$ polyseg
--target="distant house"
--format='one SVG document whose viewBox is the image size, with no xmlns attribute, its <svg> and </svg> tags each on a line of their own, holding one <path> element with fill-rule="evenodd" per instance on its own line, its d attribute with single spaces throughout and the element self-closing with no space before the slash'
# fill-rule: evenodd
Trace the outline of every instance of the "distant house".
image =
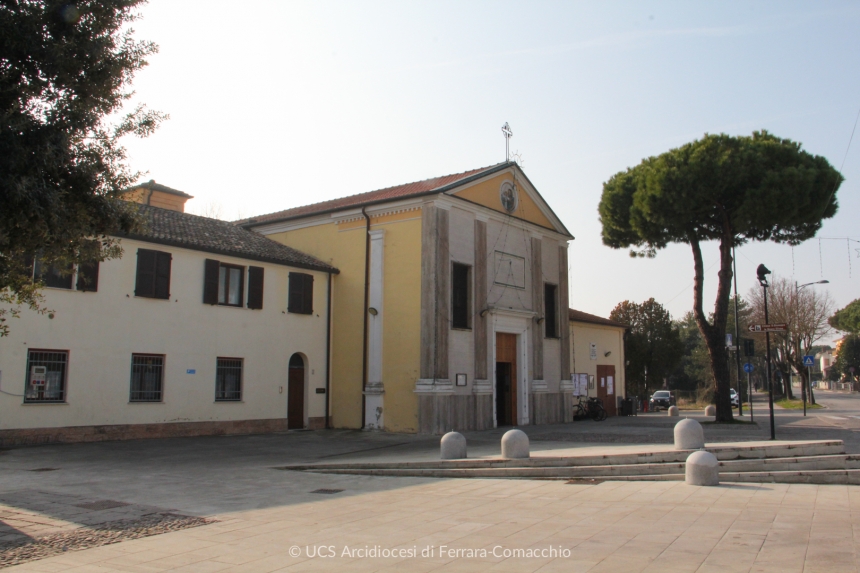
<svg viewBox="0 0 860 573">
<path fill-rule="evenodd" d="M 240 223 L 246 228 L 309 253 L 338 267 L 333 303 L 331 423 L 334 427 L 380 429 L 401 432 L 440 432 L 564 421 L 571 404 L 569 331 L 567 327 L 568 289 L 567 244 L 573 237 L 517 164 L 505 163 L 254 217 Z"/>
<path fill-rule="evenodd" d="M 584 396 L 601 398 L 609 415 L 616 415 L 618 411 L 618 401 L 626 396 L 625 363 L 625 353 L 624 336 L 628 326 L 622 323 L 573 309 L 569 309 L 569 322 L 571 334 L 572 358 L 571 362 L 574 375 L 586 376 L 587 384 L 587 392 Z"/>
<path fill-rule="evenodd" d="M 139 234 L 121 238 L 123 258 L 61 270 L 34 263 L 34 274 L 45 281 L 45 306 L 53 311 L 49 316 L 26 312 L 11 325 L 11 335 L 0 340 L 0 445 L 204 434 L 243 433 L 324 427 L 327 412 L 329 311 L 332 275 L 338 272 L 333 266 L 302 252 L 226 222 L 183 213 L 184 204 L 190 195 L 150 182 L 131 190 L 127 197 L 138 202 L 147 226 Z"/>
</svg>

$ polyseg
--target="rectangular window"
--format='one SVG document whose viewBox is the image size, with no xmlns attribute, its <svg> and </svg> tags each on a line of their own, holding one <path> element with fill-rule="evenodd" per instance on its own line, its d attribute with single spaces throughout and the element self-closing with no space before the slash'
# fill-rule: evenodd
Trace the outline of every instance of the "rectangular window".
<svg viewBox="0 0 860 573">
<path fill-rule="evenodd" d="M 558 331 L 557 286 L 545 282 L 544 302 L 545 336 L 548 338 L 558 338 Z"/>
<path fill-rule="evenodd" d="M 43 350 L 29 349 L 28 357 L 24 403 L 35 402 L 65 402 L 66 377 L 68 357 L 68 352 L 60 350 Z"/>
<path fill-rule="evenodd" d="M 292 313 L 309 314 L 313 314 L 313 275 L 302 273 L 289 273 L 288 312 Z"/>
<path fill-rule="evenodd" d="M 164 355 L 138 354 L 132 354 L 130 402 L 160 402 L 163 398 L 163 377 Z"/>
<path fill-rule="evenodd" d="M 85 263 L 78 266 L 76 286 L 77 290 L 85 292 L 98 292 L 99 265 L 100 265 L 99 261 L 94 261 L 89 263 Z"/>
<path fill-rule="evenodd" d="M 71 265 L 64 269 L 58 266 L 46 264 L 40 260 L 36 259 L 34 267 L 34 280 L 43 282 L 46 287 L 68 289 L 72 289 L 74 267 Z"/>
<path fill-rule="evenodd" d="M 242 306 L 244 282 L 244 267 L 229 265 L 221 263 L 219 269 L 218 304 L 232 306 Z"/>
<path fill-rule="evenodd" d="M 138 249 L 137 257 L 137 267 L 135 296 L 162 299 L 170 299 L 170 281 L 172 256 L 170 253 L 145 249 Z"/>
<path fill-rule="evenodd" d="M 471 316 L 471 267 L 467 265 L 457 263 L 453 263 L 452 274 L 452 324 L 453 328 L 467 329 L 471 328 L 470 314 Z"/>
<path fill-rule="evenodd" d="M 216 381 L 216 401 L 240 401 L 242 397 L 242 380 L 243 360 L 240 358 L 217 358 Z"/>
</svg>

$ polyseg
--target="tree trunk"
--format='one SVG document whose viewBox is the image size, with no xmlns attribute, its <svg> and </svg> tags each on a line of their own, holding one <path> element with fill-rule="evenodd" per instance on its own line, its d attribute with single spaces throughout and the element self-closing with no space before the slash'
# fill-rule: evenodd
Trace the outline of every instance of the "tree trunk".
<svg viewBox="0 0 860 573">
<path fill-rule="evenodd" d="M 716 422 L 733 422 L 733 413 L 730 396 L 730 379 L 725 342 L 725 336 L 728 312 L 732 274 L 732 265 L 731 248 L 733 237 L 727 224 L 720 242 L 720 271 L 712 325 L 708 320 L 703 309 L 704 270 L 700 245 L 697 237 L 691 233 L 689 239 L 694 258 L 694 313 L 697 324 L 707 346 L 714 383 L 715 392 Z"/>
<path fill-rule="evenodd" d="M 808 399 L 810 404 L 816 404 L 813 389 L 811 385 L 810 381 L 807 382 L 808 395 Z"/>
</svg>

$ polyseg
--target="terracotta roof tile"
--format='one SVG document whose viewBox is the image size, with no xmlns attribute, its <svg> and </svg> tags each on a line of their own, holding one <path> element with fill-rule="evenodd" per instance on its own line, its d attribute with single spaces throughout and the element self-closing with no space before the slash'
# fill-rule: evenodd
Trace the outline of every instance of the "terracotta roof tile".
<svg viewBox="0 0 860 573">
<path fill-rule="evenodd" d="M 572 309 L 569 309 L 569 320 L 577 322 L 582 322 L 618 327 L 629 328 L 629 326 L 625 324 L 608 319 L 595 315 Z"/>
<path fill-rule="evenodd" d="M 357 208 L 375 203 L 406 198 L 426 194 L 445 191 L 450 186 L 497 171 L 512 164 L 506 162 L 460 173 L 443 176 L 330 200 L 253 217 L 234 222 L 239 225 L 258 225 L 351 208 Z"/>
<path fill-rule="evenodd" d="M 144 222 L 143 231 L 126 236 L 131 239 L 186 248 L 211 253 L 238 257 L 252 260 L 333 273 L 339 273 L 337 269 L 309 255 L 265 237 L 255 232 L 241 228 L 230 222 L 144 205 L 131 204 L 138 210 Z"/>
</svg>

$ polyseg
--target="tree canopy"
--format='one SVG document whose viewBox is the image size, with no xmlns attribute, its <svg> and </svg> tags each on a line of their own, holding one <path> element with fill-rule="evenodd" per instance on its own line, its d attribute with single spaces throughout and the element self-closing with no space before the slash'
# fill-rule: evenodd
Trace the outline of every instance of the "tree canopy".
<svg viewBox="0 0 860 573">
<path fill-rule="evenodd" d="M 125 116 L 117 116 L 132 93 L 129 89 L 134 73 L 146 65 L 146 58 L 158 50 L 153 43 L 136 41 L 128 24 L 138 18 L 134 10 L 143 0 L 80 0 L 73 2 L 50 0 L 13 0 L 0 4 L 0 220 L 0 302 L 39 307 L 38 284 L 32 284 L 32 270 L 26 261 L 34 254 L 46 263 L 68 268 L 70 264 L 119 256 L 121 251 L 110 235 L 131 231 L 138 222 L 134 210 L 118 197 L 138 176 L 125 165 L 126 153 L 118 140 L 126 135 L 148 136 L 166 116 L 139 106 Z M 0 315 L 0 336 L 9 328 Z"/>
<path fill-rule="evenodd" d="M 625 357 L 627 361 L 625 373 L 629 391 L 640 392 L 644 395 L 649 391 L 663 387 L 664 381 L 676 367 L 684 352 L 684 346 L 681 340 L 678 329 L 671 319 L 669 312 L 652 298 L 640 304 L 624 301 L 618 304 L 610 314 L 610 319 L 630 326 L 625 341 Z"/>
<path fill-rule="evenodd" d="M 732 416 L 729 394 L 729 375 L 724 342 L 732 275 L 732 248 L 750 241 L 775 241 L 794 245 L 814 236 L 825 219 L 833 216 L 837 209 L 836 191 L 844 178 L 825 159 L 802 150 L 800 144 L 762 131 L 748 136 L 711 135 L 643 161 L 638 165 L 616 174 L 604 184 L 599 210 L 604 245 L 614 248 L 632 248 L 631 256 L 651 256 L 671 243 L 685 243 L 691 245 L 694 265 L 694 316 L 707 345 L 714 381 L 718 421 L 730 421 Z M 708 319 L 703 307 L 704 272 L 702 243 L 718 241 L 720 254 L 718 285 L 712 320 Z"/>
<path fill-rule="evenodd" d="M 829 320 L 829 324 L 835 329 L 854 334 L 860 334 L 860 299 L 856 299 L 843 308 L 837 311 Z"/>
</svg>

